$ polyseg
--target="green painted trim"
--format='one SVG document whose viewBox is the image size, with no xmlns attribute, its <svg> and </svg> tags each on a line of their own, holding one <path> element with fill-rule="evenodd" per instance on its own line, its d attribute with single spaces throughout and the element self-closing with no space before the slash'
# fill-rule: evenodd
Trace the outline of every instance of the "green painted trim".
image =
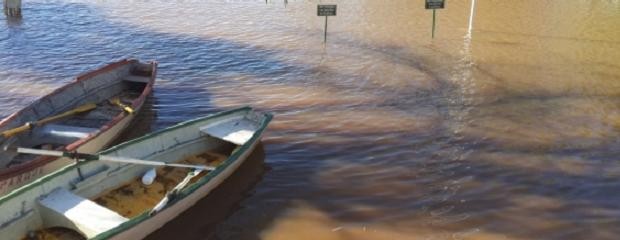
<svg viewBox="0 0 620 240">
<path fill-rule="evenodd" d="M 265 118 L 262 123 L 260 128 L 256 132 L 249 141 L 248 141 L 237 150 L 222 164 L 218 166 L 215 170 L 210 172 L 199 180 L 191 185 L 180 191 L 178 195 L 163 209 L 160 211 L 164 211 L 169 207 L 193 193 L 198 189 L 206 184 L 213 178 L 218 175 L 232 164 L 238 160 L 240 156 L 244 153 L 253 145 L 257 142 L 272 119 L 273 115 L 268 113 L 264 113 Z M 133 227 L 150 218 L 148 211 L 147 211 L 114 228 L 100 234 L 89 240 L 103 240 L 108 239 L 128 229 Z M 155 133 L 118 145 L 111 149 L 104 151 L 107 152 L 119 149 L 129 144 L 141 141 L 152 136 L 155 136 L 162 132 L 155 132 Z M 166 130 L 170 130 L 178 128 L 182 126 L 196 122 L 201 120 L 198 119 L 185 122 L 166 129 Z M 251 110 L 251 108 L 241 108 L 236 110 L 230 111 L 228 113 L 234 112 L 238 110 Z"/>
<path fill-rule="evenodd" d="M 89 239 L 90 240 L 103 240 L 108 239 L 142 222 L 150 217 L 147 211 L 123 223 L 112 229 L 102 233 L 94 237 Z"/>
<path fill-rule="evenodd" d="M 231 110 L 215 113 L 207 116 L 194 119 L 179 123 L 175 125 L 150 133 L 145 134 L 141 137 L 131 140 L 122 143 L 109 148 L 106 150 L 100 152 L 97 154 L 103 155 L 107 154 L 111 152 L 117 151 L 128 146 L 145 140 L 162 134 L 169 131 L 184 127 L 191 124 L 209 119 L 231 114 L 237 112 L 247 111 L 251 111 L 253 109 L 247 106 Z"/>
</svg>

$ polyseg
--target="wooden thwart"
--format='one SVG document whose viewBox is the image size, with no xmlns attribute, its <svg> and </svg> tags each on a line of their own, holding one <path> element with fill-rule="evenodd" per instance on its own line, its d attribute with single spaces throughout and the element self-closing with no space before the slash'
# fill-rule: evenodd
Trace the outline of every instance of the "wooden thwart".
<svg viewBox="0 0 620 240">
<path fill-rule="evenodd" d="M 54 219 L 56 224 L 69 228 L 74 226 L 82 232 L 85 233 L 87 238 L 92 238 L 99 234 L 114 228 L 128 220 L 128 219 L 122 216 L 117 213 L 99 205 L 94 202 L 74 194 L 63 188 L 58 188 L 44 198 L 39 201 L 43 208 L 43 210 L 49 219 Z"/>
</svg>

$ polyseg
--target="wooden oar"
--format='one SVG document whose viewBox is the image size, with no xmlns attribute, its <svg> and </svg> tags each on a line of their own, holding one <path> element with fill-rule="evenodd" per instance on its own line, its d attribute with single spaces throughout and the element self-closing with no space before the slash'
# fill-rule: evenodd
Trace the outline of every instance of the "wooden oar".
<svg viewBox="0 0 620 240">
<path fill-rule="evenodd" d="M 11 137 L 19 133 L 30 130 L 35 126 L 41 125 L 72 115 L 83 112 L 89 111 L 97 107 L 96 104 L 90 103 L 78 107 L 72 110 L 50 117 L 38 121 L 26 123 L 22 126 L 5 131 L 0 134 L 2 137 L 7 138 Z"/>
<path fill-rule="evenodd" d="M 166 166 L 171 167 L 190 168 L 195 169 L 206 170 L 210 171 L 215 170 L 215 167 L 208 166 L 204 165 L 197 165 L 181 164 L 151 161 L 136 159 L 132 158 L 89 154 L 73 152 L 46 150 L 26 148 L 17 148 L 17 152 L 22 153 L 30 154 L 51 156 L 72 158 L 73 159 L 80 159 L 88 161 L 104 161 L 122 163 L 126 163 L 142 165 L 157 166 Z"/>
<path fill-rule="evenodd" d="M 130 106 L 126 105 L 121 102 L 120 98 L 116 97 L 109 100 L 110 103 L 118 106 L 125 111 L 130 114 L 134 113 L 134 111 Z"/>
</svg>

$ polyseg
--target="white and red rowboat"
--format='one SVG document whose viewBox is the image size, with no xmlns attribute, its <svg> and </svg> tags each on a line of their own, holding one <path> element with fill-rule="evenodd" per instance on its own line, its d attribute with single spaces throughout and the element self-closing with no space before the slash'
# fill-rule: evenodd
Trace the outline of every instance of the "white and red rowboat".
<svg viewBox="0 0 620 240">
<path fill-rule="evenodd" d="M 95 153 L 108 145 L 128 127 L 152 90 L 156 78 L 157 62 L 141 62 L 137 60 L 125 59 L 102 67 L 96 70 L 85 73 L 79 76 L 72 82 L 42 97 L 21 110 L 0 121 L 0 181 L 0 196 L 31 181 L 71 163 L 73 159 L 21 154 L 11 151 L 3 151 L 9 148 L 18 147 L 26 147 L 90 153 Z M 11 131 L 17 128 L 22 129 L 17 131 Z"/>
</svg>

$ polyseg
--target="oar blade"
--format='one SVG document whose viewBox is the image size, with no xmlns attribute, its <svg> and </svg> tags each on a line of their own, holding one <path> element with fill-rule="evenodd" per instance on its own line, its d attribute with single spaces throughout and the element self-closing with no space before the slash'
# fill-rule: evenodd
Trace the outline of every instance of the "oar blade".
<svg viewBox="0 0 620 240">
<path fill-rule="evenodd" d="M 133 108 L 130 107 L 130 106 L 123 104 L 119 97 L 116 97 L 109 100 L 110 103 L 119 107 L 129 114 L 133 114 L 134 112 Z"/>
<path fill-rule="evenodd" d="M 32 127 L 31 124 L 25 124 L 25 125 L 15 128 L 5 131 L 1 133 L 2 137 L 7 138 L 13 137 L 14 136 L 21 132 L 29 130 Z"/>
</svg>

